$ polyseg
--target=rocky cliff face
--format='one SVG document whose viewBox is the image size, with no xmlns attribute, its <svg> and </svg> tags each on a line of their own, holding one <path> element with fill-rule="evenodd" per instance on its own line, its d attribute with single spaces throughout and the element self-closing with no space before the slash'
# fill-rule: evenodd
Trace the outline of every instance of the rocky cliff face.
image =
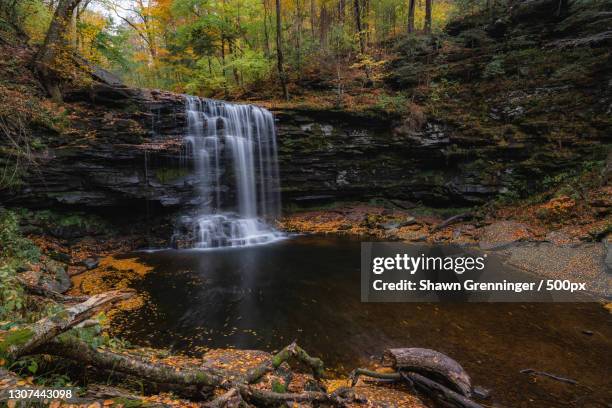
<svg viewBox="0 0 612 408">
<path fill-rule="evenodd" d="M 45 148 L 36 152 L 36 167 L 25 176 L 20 187 L 3 195 L 3 201 L 38 206 L 71 205 L 102 208 L 135 206 L 140 209 L 146 200 L 161 208 L 174 209 L 196 204 L 195 179 L 187 166 L 181 166 L 182 137 L 185 128 L 184 97 L 176 94 L 108 86 L 97 86 L 87 91 L 72 92 L 67 99 L 74 104 L 75 130 L 59 137 L 55 135 Z M 502 183 L 470 170 L 471 156 L 467 155 L 459 162 L 453 159 L 453 132 L 441 123 L 426 123 L 421 131 L 405 134 L 394 132 L 391 122 L 337 112 L 317 111 L 276 111 L 280 168 L 284 202 L 306 204 L 345 199 L 364 200 L 374 197 L 396 198 L 442 205 L 482 201 L 498 193 L 503 187 Z"/>
<path fill-rule="evenodd" d="M 466 137 L 464 132 L 442 122 L 429 120 L 417 130 L 406 131 L 390 120 L 367 118 L 340 112 L 285 110 L 276 112 L 280 169 L 284 204 L 308 205 L 340 200 L 366 200 L 379 197 L 444 206 L 476 204 L 512 190 L 519 179 L 524 182 L 544 167 L 562 167 L 568 163 L 554 161 L 551 143 L 536 137 L 521 139 L 509 143 Z M 2 195 L 2 201 L 37 206 L 72 205 L 98 208 L 131 207 L 142 209 L 145 201 L 155 206 L 172 210 L 197 204 L 196 181 L 187 166 L 181 166 L 182 138 L 185 126 L 183 96 L 162 92 L 129 90 L 129 95 L 105 88 L 103 101 L 97 94 L 73 94 L 72 99 L 83 116 L 79 120 L 80 136 L 72 141 L 67 134 L 36 154 L 37 166 L 24 178 L 22 187 Z M 591 153 L 593 144 L 575 148 L 572 160 Z"/>
<path fill-rule="evenodd" d="M 388 77 L 388 85 L 406 93 L 408 107 L 402 118 L 374 117 L 339 111 L 309 110 L 276 110 L 279 158 L 284 204 L 306 205 L 338 200 L 366 200 L 379 197 L 443 206 L 461 206 L 482 203 L 499 195 L 525 196 L 597 162 L 603 162 L 610 145 L 612 130 L 612 68 L 609 44 L 610 2 L 571 2 L 557 14 L 557 0 L 527 0 L 517 5 L 508 16 L 492 21 L 488 15 L 474 16 L 449 24 L 443 48 L 436 37 L 411 37 L 400 43 Z M 0 202 L 34 206 L 74 205 L 98 208 L 135 207 L 140 211 L 145 201 L 154 207 L 174 210 L 196 204 L 195 180 L 187 166 L 181 166 L 182 137 L 185 128 L 184 97 L 173 93 L 133 89 L 108 81 L 68 93 L 71 128 L 59 134 L 34 129 L 34 136 L 42 142 L 33 154 L 36 162 L 16 187 L 2 192 Z"/>
</svg>

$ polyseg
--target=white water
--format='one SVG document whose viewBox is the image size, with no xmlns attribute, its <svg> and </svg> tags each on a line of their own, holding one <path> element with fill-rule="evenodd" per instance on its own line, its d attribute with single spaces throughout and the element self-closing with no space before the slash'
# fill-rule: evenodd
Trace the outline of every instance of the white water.
<svg viewBox="0 0 612 408">
<path fill-rule="evenodd" d="M 195 248 L 211 248 L 245 246 L 267 243 L 280 239 L 283 235 L 268 225 L 280 214 L 280 197 L 276 139 L 273 116 L 268 110 L 252 105 L 234 104 L 190 96 L 186 96 L 187 131 L 184 138 L 186 151 L 185 158 L 193 163 L 193 170 L 197 178 L 199 198 L 199 207 L 195 215 L 184 217 L 183 222 L 191 225 Z M 227 192 L 226 185 L 233 187 Z"/>
</svg>

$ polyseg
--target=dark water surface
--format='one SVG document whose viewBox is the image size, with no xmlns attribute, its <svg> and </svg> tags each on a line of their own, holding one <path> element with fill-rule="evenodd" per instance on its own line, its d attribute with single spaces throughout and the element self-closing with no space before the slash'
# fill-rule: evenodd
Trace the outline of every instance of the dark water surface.
<svg viewBox="0 0 612 408">
<path fill-rule="evenodd" d="M 378 357 L 386 347 L 423 347 L 436 349 L 458 360 L 472 377 L 473 383 L 491 389 L 492 395 L 485 405 L 502 407 L 610 407 L 612 403 L 612 316 L 598 303 L 468 304 L 413 304 L 407 303 L 365 304 L 360 302 L 360 241 L 331 237 L 302 236 L 265 246 L 207 252 L 187 251 L 165 251 L 132 254 L 155 269 L 136 287 L 148 297 L 148 304 L 140 310 L 122 316 L 118 333 L 136 343 L 171 348 L 177 351 L 197 354 L 206 348 L 229 347 L 250 349 L 277 350 L 295 340 L 311 354 L 323 358 L 327 365 L 345 373 Z M 518 373 L 526 367 L 578 380 L 578 386 Z"/>
</svg>

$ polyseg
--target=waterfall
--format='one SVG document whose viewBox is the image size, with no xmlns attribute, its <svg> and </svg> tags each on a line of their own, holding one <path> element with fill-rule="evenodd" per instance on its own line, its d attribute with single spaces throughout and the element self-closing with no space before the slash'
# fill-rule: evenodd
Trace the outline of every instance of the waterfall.
<svg viewBox="0 0 612 408">
<path fill-rule="evenodd" d="M 198 207 L 195 215 L 183 217 L 182 223 L 188 227 L 191 237 L 189 246 L 197 248 L 214 248 L 230 246 L 245 246 L 271 242 L 282 238 L 282 234 L 267 224 L 277 218 L 280 212 L 280 191 L 274 118 L 268 110 L 252 105 L 227 103 L 222 101 L 186 96 L 185 110 L 187 126 L 184 138 L 184 154 L 181 161 L 184 165 L 192 165 L 198 196 Z"/>
</svg>

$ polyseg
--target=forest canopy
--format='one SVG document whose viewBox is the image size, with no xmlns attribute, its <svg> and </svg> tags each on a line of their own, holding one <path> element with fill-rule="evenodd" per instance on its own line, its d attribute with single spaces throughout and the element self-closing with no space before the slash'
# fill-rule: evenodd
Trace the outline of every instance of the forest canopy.
<svg viewBox="0 0 612 408">
<path fill-rule="evenodd" d="M 298 83 L 311 75 L 326 73 L 336 77 L 340 84 L 346 66 L 361 68 L 365 73 L 365 81 L 371 81 L 377 66 L 386 63 L 390 43 L 400 36 L 440 30 L 453 14 L 476 11 L 485 6 L 485 2 L 438 0 L 265 0 L 79 0 L 70 17 L 66 40 L 86 59 L 117 74 L 129 85 L 213 96 L 243 95 L 257 88 L 262 90 L 269 81 Z M 61 0 L 31 0 L 11 1 L 4 6 L 3 14 L 9 15 L 6 21 L 16 22 L 34 45 L 43 43 L 53 15 Z"/>
</svg>

